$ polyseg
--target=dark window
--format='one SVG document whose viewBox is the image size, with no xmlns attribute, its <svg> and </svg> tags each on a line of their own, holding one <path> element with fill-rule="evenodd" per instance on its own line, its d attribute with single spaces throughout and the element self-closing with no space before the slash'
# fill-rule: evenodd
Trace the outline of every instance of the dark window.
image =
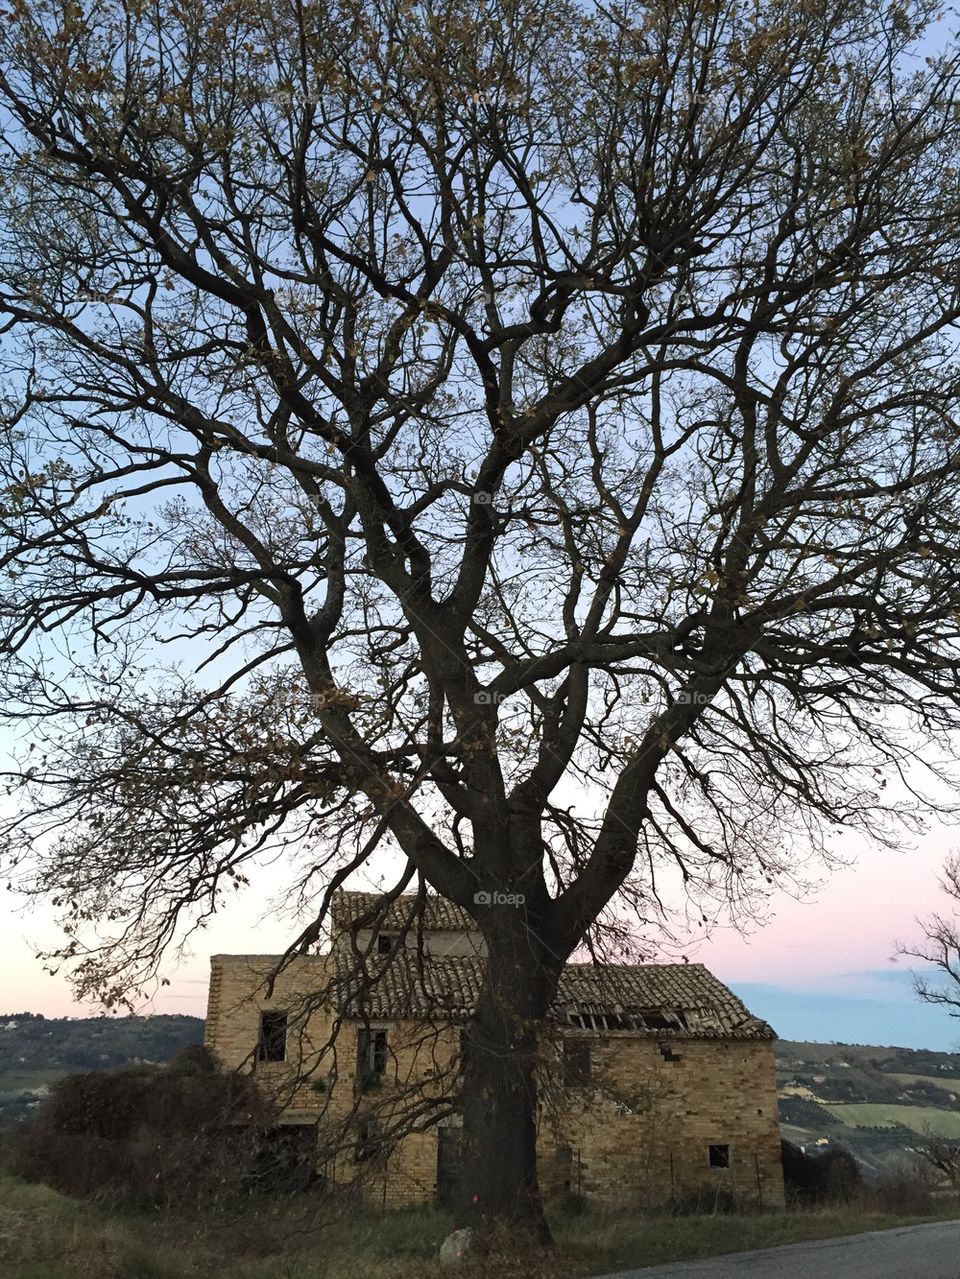
<svg viewBox="0 0 960 1279">
<path fill-rule="evenodd" d="M 363 1028 L 358 1033 L 358 1076 L 364 1084 L 381 1078 L 386 1072 L 388 1056 L 387 1031 Z"/>
<path fill-rule="evenodd" d="M 463 1147 L 463 1129 L 458 1127 L 444 1126 L 437 1129 L 437 1200 L 444 1205 L 451 1205 L 455 1199 L 461 1175 Z"/>
<path fill-rule="evenodd" d="M 260 1020 L 260 1033 L 258 1047 L 258 1060 L 263 1061 L 283 1062 L 286 1057 L 287 1012 L 278 1010 L 261 1011 Z"/>
<path fill-rule="evenodd" d="M 591 1046 L 589 1040 L 576 1038 L 563 1038 L 563 1065 L 564 1083 L 569 1087 L 574 1087 L 585 1084 L 589 1080 L 591 1072 Z"/>
<path fill-rule="evenodd" d="M 377 944 L 376 949 L 378 954 L 382 955 L 390 951 L 394 938 L 386 934 L 377 934 Z"/>
<path fill-rule="evenodd" d="M 249 1147 L 247 1153 L 254 1156 L 253 1174 L 258 1188 L 275 1194 L 303 1190 L 317 1181 L 317 1131 L 313 1124 L 284 1124 L 258 1132 L 256 1147 Z"/>
<path fill-rule="evenodd" d="M 727 1144 L 712 1144 L 708 1146 L 709 1166 L 714 1169 L 726 1169 L 730 1167 L 730 1146 Z"/>
<path fill-rule="evenodd" d="M 360 1124 L 355 1149 L 355 1162 L 367 1162 L 376 1158 L 380 1152 L 378 1136 L 375 1124 L 371 1121 L 365 1121 Z"/>
</svg>

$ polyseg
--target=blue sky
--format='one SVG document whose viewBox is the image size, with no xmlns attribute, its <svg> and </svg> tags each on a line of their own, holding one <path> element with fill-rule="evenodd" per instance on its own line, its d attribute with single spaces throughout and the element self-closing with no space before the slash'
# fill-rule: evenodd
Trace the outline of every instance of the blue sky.
<svg viewBox="0 0 960 1279">
<path fill-rule="evenodd" d="M 840 1042 L 960 1051 L 960 1019 L 950 1017 L 943 1009 L 924 1004 L 914 993 L 910 971 L 905 970 L 881 970 L 833 976 L 829 989 L 794 988 L 750 981 L 731 982 L 731 986 L 752 1012 L 770 1022 L 782 1039 Z"/>
</svg>

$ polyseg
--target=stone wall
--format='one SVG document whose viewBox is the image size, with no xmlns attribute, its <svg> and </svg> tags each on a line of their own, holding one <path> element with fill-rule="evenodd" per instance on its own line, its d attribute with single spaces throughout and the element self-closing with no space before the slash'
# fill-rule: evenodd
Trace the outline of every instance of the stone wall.
<svg viewBox="0 0 960 1279">
<path fill-rule="evenodd" d="M 339 1185 L 361 1182 L 370 1199 L 391 1206 L 428 1202 L 436 1195 L 437 1163 L 436 1103 L 450 1090 L 450 1063 L 459 1046 L 459 1030 L 452 1025 L 371 1019 L 370 1029 L 386 1029 L 388 1050 L 383 1078 L 364 1087 L 358 1076 L 358 1021 L 343 1021 L 331 1046 L 332 1022 L 328 1012 L 316 998 L 328 975 L 325 957 L 302 958 L 280 975 L 269 998 L 264 982 L 272 966 L 272 956 L 213 956 L 205 1040 L 225 1070 L 254 1071 L 265 1093 L 283 1109 L 282 1122 L 316 1123 L 319 1148 L 335 1152 L 322 1162 L 325 1175 Z M 269 1062 L 256 1059 L 261 1013 L 266 1010 L 287 1011 L 288 1027 L 285 1062 Z M 377 1133 L 389 1134 L 400 1114 L 432 1125 L 406 1135 L 387 1160 L 360 1157 L 368 1143 L 376 1145 Z"/>
<path fill-rule="evenodd" d="M 545 1191 L 565 1189 L 588 1198 L 653 1204 L 672 1195 L 698 1194 L 706 1203 L 720 1191 L 730 1191 L 735 1198 L 775 1206 L 783 1203 L 783 1194 L 773 1044 L 765 1040 L 652 1039 L 623 1032 L 582 1036 L 591 1041 L 590 1081 L 552 1096 L 546 1088 L 541 1126 L 541 1159 Z M 711 1167 L 711 1147 L 727 1147 L 714 1152 L 727 1167 Z"/>
<path fill-rule="evenodd" d="M 270 995 L 267 991 L 267 980 L 276 962 L 276 956 L 250 955 L 213 956 L 204 1041 L 226 1070 L 255 1071 L 268 1095 L 287 1108 L 319 1110 L 323 1104 L 327 1075 L 336 1068 L 336 1050 L 325 1049 L 330 1035 L 330 1018 L 317 997 L 328 981 L 327 956 L 301 957 L 277 977 Z M 287 1063 L 257 1061 L 261 1012 L 265 1010 L 285 1011 L 288 1015 Z"/>
</svg>

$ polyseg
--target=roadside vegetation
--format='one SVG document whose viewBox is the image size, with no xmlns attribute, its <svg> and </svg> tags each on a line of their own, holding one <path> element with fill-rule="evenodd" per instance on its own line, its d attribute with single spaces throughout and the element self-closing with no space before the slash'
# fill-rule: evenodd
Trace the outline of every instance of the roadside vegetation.
<svg viewBox="0 0 960 1279">
<path fill-rule="evenodd" d="M 273 1279 L 355 1279 L 356 1275 L 375 1274 L 381 1279 L 437 1279 L 445 1273 L 436 1261 L 439 1244 L 451 1227 L 451 1216 L 433 1208 L 381 1214 L 359 1210 L 354 1202 L 336 1205 L 308 1195 L 256 1199 L 233 1211 L 222 1208 L 208 1213 L 123 1213 L 65 1197 L 47 1187 L 0 1175 L 0 1272 L 8 1279 Z M 554 1214 L 556 1252 L 540 1259 L 511 1258 L 505 1249 L 459 1274 L 489 1274 L 493 1264 L 499 1279 L 563 1279 L 607 1273 L 639 1264 L 655 1264 L 892 1227 L 955 1214 L 954 1204 L 928 1205 L 928 1212 L 903 1216 L 893 1203 L 885 1209 L 876 1199 L 824 1207 L 763 1214 L 641 1215 L 632 1207 Z"/>
<path fill-rule="evenodd" d="M 204 1049 L 193 1046 L 162 1067 L 149 1065 L 74 1075 L 57 1081 L 30 1117 L 0 1133 L 0 1274 L 5 1279 L 348 1279 L 368 1273 L 380 1279 L 439 1279 L 438 1246 L 454 1225 L 451 1213 L 434 1207 L 378 1213 L 346 1193 L 326 1194 L 305 1168 L 302 1150 L 277 1144 L 275 1119 L 242 1079 L 220 1074 Z M 457 1271 L 468 1279 L 579 1279 L 640 1265 L 665 1263 L 960 1216 L 960 1187 L 954 1174 L 955 1143 L 940 1142 L 936 1159 L 915 1157 L 867 1181 L 853 1156 L 837 1146 L 815 1154 L 785 1143 L 784 1161 L 789 1207 L 784 1211 L 739 1210 L 731 1199 L 685 1195 L 654 1208 L 628 1202 L 614 1209 L 574 1198 L 548 1206 L 556 1249 L 517 1257 L 511 1236 L 493 1236 L 488 1252 Z"/>
<path fill-rule="evenodd" d="M 348 1279 L 371 1273 L 382 1279 L 427 1279 L 440 1274 L 438 1247 L 453 1226 L 452 1214 L 434 1207 L 379 1213 L 346 1192 L 328 1193 L 304 1171 L 302 1152 L 274 1144 L 278 1129 L 242 1082 L 218 1073 L 203 1050 L 194 1047 L 167 1065 L 78 1075 L 59 1081 L 29 1119 L 5 1131 L 0 1150 L 0 1274 L 6 1279 Z M 652 1209 L 633 1201 L 611 1209 L 575 1197 L 548 1206 L 556 1249 L 517 1256 L 515 1235 L 495 1234 L 485 1252 L 457 1271 L 470 1279 L 495 1273 L 501 1279 L 579 1279 L 642 1264 L 657 1264 L 896 1226 L 960 1214 L 958 1195 L 929 1162 L 866 1184 L 855 1158 L 838 1148 L 816 1156 L 785 1144 L 783 1159 L 790 1207 L 785 1211 L 740 1210 L 730 1197 L 684 1195 Z"/>
</svg>

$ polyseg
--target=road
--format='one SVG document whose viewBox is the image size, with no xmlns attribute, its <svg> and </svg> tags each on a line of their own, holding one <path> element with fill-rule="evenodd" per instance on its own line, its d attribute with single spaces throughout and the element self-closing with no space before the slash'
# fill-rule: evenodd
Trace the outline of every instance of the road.
<svg viewBox="0 0 960 1279">
<path fill-rule="evenodd" d="M 927 1224 L 727 1255 L 704 1260 L 620 1272 L 596 1279 L 784 1279 L 960 1279 L 960 1220 Z"/>
</svg>

